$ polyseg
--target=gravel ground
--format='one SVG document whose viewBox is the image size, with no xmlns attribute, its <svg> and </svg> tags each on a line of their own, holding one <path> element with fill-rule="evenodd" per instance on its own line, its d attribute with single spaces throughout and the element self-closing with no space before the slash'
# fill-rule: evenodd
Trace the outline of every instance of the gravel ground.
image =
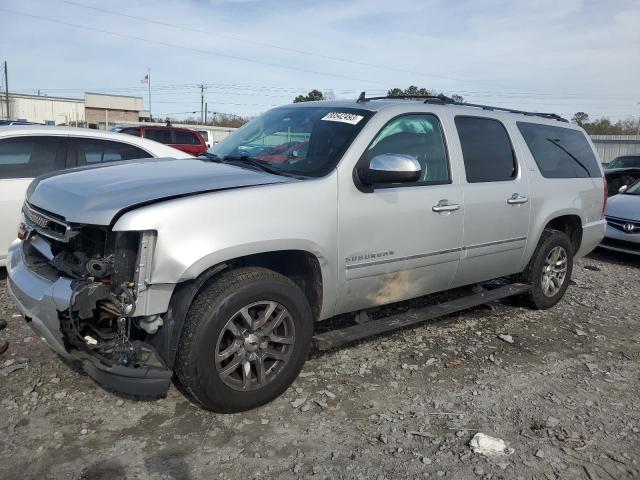
<svg viewBox="0 0 640 480">
<path fill-rule="evenodd" d="M 97 387 L 90 379 L 68 368 L 39 340 L 17 314 L 6 295 L 4 272 L 0 276 L 0 317 L 9 320 L 9 328 L 0 334 L 12 342 L 9 351 L 0 357 L 0 478 L 193 478 L 400 478 L 491 479 L 506 478 L 619 479 L 640 477 L 640 331 L 637 324 L 640 301 L 640 258 L 597 252 L 575 264 L 574 282 L 563 301 L 550 311 L 533 311 L 506 303 L 496 303 L 310 359 L 296 382 L 283 396 L 266 406 L 244 414 L 218 415 L 195 408 L 173 387 L 165 399 L 154 401 L 124 400 Z M 510 448 L 509 454 L 487 457 L 472 451 L 468 442 L 478 431 L 504 440 Z"/>
</svg>

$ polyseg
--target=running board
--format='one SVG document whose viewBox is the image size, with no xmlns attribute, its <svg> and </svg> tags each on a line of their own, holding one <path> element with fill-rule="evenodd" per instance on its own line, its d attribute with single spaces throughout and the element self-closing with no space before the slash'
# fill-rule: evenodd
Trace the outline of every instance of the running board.
<svg viewBox="0 0 640 480">
<path fill-rule="evenodd" d="M 321 351 L 327 350 L 372 336 L 381 334 L 421 323 L 435 318 L 464 310 L 508 297 L 525 293 L 531 289 L 530 285 L 515 283 L 479 293 L 470 295 L 453 300 L 422 308 L 413 310 L 379 319 L 361 323 L 355 325 L 318 334 L 313 337 L 316 348 Z"/>
</svg>

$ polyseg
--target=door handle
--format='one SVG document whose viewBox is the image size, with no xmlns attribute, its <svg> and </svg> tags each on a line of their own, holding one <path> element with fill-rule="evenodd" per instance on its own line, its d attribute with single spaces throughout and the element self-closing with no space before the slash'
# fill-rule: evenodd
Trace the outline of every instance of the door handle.
<svg viewBox="0 0 640 480">
<path fill-rule="evenodd" d="M 518 193 L 514 193 L 508 200 L 507 198 L 507 203 L 511 205 L 515 205 L 524 204 L 528 202 L 528 197 L 519 195 Z"/>
<path fill-rule="evenodd" d="M 447 199 L 443 199 L 439 201 L 437 205 L 432 206 L 432 211 L 438 213 L 455 211 L 460 209 L 460 205 L 456 204 L 451 204 Z"/>
</svg>

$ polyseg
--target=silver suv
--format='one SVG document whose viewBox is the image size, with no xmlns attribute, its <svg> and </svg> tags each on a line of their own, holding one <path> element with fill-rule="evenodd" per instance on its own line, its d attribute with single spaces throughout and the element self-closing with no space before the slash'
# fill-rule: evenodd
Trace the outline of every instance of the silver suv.
<svg viewBox="0 0 640 480">
<path fill-rule="evenodd" d="M 358 321 L 344 328 L 315 335 L 317 348 L 328 348 L 423 319 L 518 293 L 537 309 L 549 308 L 561 299 L 569 283 L 574 258 L 588 253 L 603 240 L 605 190 L 601 167 L 585 131 L 552 114 L 538 114 L 453 102 L 445 97 L 371 99 L 362 94 L 357 101 L 325 101 L 282 106 L 261 115 L 212 148 L 205 156 L 190 160 L 150 159 L 82 168 L 38 178 L 29 186 L 18 238 L 11 246 L 7 264 L 10 294 L 27 321 L 63 359 L 79 362 L 86 372 L 107 389 L 138 395 L 164 395 L 173 377 L 185 393 L 205 408 L 226 412 L 246 410 L 268 402 L 283 392 L 299 374 L 314 338 L 314 324 L 342 313 L 357 312 Z M 484 282 L 501 278 L 504 285 L 430 307 L 413 321 L 383 318 L 366 322 L 366 312 L 385 304 Z"/>
</svg>

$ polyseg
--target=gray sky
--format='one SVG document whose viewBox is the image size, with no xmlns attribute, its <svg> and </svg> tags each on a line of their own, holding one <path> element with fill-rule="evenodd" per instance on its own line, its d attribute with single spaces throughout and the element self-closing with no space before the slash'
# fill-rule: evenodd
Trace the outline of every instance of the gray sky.
<svg viewBox="0 0 640 480">
<path fill-rule="evenodd" d="M 582 109 L 592 117 L 607 116 L 613 121 L 640 114 L 640 1 L 550 0 L 513 1 L 357 0 L 302 1 L 290 0 L 199 0 L 111 1 L 79 0 L 1 0 L 0 60 L 8 60 L 11 91 L 33 92 L 38 89 L 50 95 L 78 97 L 89 90 L 148 97 L 140 81 L 151 68 L 153 113 L 184 117 L 200 108 L 200 83 L 207 84 L 206 97 L 210 111 L 252 115 L 286 102 L 312 89 L 332 90 L 337 98 L 355 98 L 362 89 L 369 94 L 384 94 L 388 88 L 413 84 L 450 94 L 458 93 L 468 101 L 538 111 L 549 111 L 569 116 Z"/>
</svg>

